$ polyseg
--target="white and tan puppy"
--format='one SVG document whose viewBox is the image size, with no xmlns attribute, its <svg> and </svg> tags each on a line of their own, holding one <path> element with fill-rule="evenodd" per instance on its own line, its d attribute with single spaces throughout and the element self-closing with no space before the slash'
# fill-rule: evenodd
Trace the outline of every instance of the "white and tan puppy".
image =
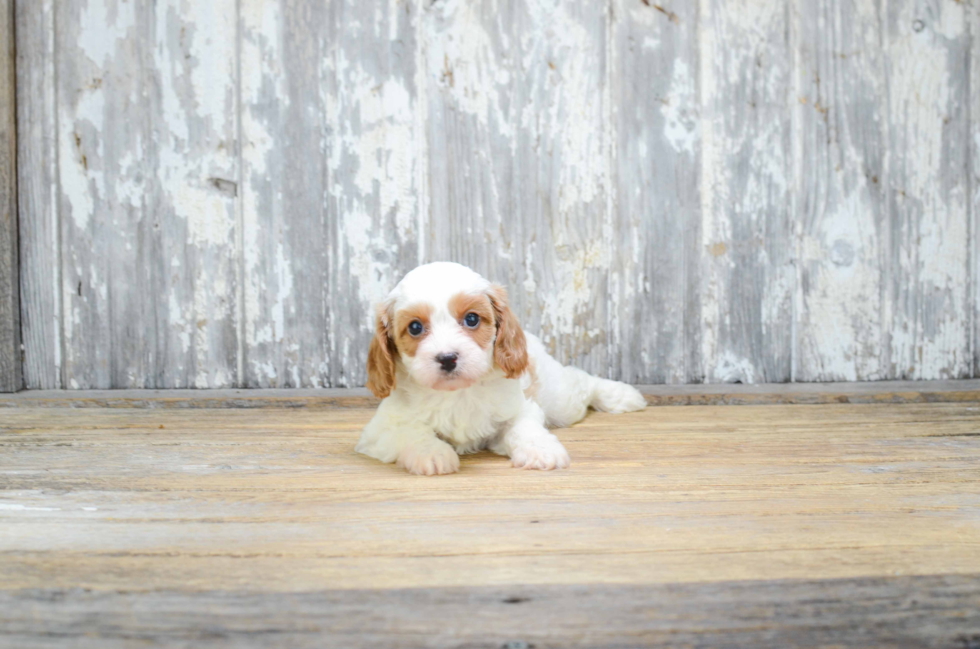
<svg viewBox="0 0 980 649">
<path fill-rule="evenodd" d="M 525 335 L 508 305 L 507 292 L 463 265 L 441 262 L 421 266 L 407 274 L 378 308 L 376 331 L 368 356 L 368 386 L 382 401 L 374 417 L 364 430 L 355 450 L 386 463 L 396 462 L 410 473 L 428 475 L 453 473 L 459 469 L 459 455 L 487 449 L 510 457 L 514 467 L 546 470 L 569 467 L 568 451 L 547 428 L 566 427 L 583 419 L 589 407 L 616 414 L 645 408 L 645 398 L 630 385 L 594 377 L 581 370 L 563 366 L 548 355 L 538 338 Z"/>
</svg>

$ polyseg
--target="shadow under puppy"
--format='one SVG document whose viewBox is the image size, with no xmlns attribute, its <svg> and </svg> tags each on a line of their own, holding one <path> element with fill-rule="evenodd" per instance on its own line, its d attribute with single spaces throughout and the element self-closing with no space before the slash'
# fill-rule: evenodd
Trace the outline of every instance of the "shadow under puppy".
<svg viewBox="0 0 980 649">
<path fill-rule="evenodd" d="M 368 387 L 383 402 L 362 433 L 356 451 L 387 463 L 394 462 L 411 473 L 429 475 L 453 473 L 459 469 L 459 455 L 486 449 L 510 457 L 514 467 L 546 470 L 569 467 L 570 459 L 565 448 L 547 428 L 566 427 L 583 419 L 589 407 L 614 414 L 644 409 L 646 399 L 632 386 L 592 376 L 581 370 L 563 366 L 548 355 L 538 337 L 525 335 L 508 305 L 507 291 L 459 264 L 440 262 L 421 266 L 408 273 L 378 308 L 376 331 L 368 356 Z"/>
</svg>

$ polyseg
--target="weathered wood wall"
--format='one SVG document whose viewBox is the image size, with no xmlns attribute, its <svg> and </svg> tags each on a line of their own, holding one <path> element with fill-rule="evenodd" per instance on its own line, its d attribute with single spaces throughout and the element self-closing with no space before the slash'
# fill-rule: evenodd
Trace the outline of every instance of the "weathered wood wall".
<svg viewBox="0 0 980 649">
<path fill-rule="evenodd" d="M 30 388 L 351 386 L 363 384 L 372 305 L 411 267 L 428 260 L 456 259 L 509 286 L 526 328 L 541 333 L 560 358 L 600 374 L 635 382 L 746 382 L 956 378 L 978 375 L 980 341 L 976 170 L 980 169 L 980 6 L 968 0 L 321 0 L 17 0 L 21 244 L 25 383 Z"/>
<path fill-rule="evenodd" d="M 22 365 L 20 345 L 20 317 L 19 294 L 16 170 L 16 98 L 14 6 L 13 0 L 0 0 L 0 392 L 15 392 L 22 386 Z"/>
</svg>

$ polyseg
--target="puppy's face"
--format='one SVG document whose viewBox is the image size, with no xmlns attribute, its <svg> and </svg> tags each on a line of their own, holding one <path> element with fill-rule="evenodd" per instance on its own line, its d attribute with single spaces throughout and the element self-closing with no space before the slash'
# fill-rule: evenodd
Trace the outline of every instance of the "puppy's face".
<svg viewBox="0 0 980 649">
<path fill-rule="evenodd" d="M 495 321 L 489 296 L 482 294 L 456 293 L 444 304 L 418 303 L 396 310 L 394 318 L 394 338 L 401 360 L 409 374 L 420 385 L 439 390 L 454 390 L 471 386 L 492 369 L 495 332 Z"/>
<path fill-rule="evenodd" d="M 409 375 L 418 385 L 437 390 L 457 390 L 469 387 L 491 372 L 495 364 L 510 378 L 517 378 L 527 367 L 527 356 L 524 336 L 507 303 L 507 293 L 461 265 L 440 263 L 423 266 L 408 274 L 379 309 L 376 334 L 371 346 L 368 363 L 369 378 L 368 387 L 382 399 L 395 387 L 395 363 L 401 363 Z"/>
</svg>

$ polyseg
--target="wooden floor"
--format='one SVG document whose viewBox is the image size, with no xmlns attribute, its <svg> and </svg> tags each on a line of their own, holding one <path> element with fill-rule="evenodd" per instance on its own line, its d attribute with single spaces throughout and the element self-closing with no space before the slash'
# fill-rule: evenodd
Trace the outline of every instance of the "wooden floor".
<svg viewBox="0 0 980 649">
<path fill-rule="evenodd" d="M 951 403 L 659 407 L 624 416 L 594 414 L 576 427 L 558 432 L 574 460 L 571 470 L 548 473 L 513 470 L 505 458 L 484 454 L 463 458 L 460 474 L 434 478 L 415 477 L 352 452 L 370 408 L 60 408 L 56 405 L 0 407 L 0 647 L 432 647 L 844 646 L 980 647 L 980 403 L 958 399 Z"/>
</svg>

